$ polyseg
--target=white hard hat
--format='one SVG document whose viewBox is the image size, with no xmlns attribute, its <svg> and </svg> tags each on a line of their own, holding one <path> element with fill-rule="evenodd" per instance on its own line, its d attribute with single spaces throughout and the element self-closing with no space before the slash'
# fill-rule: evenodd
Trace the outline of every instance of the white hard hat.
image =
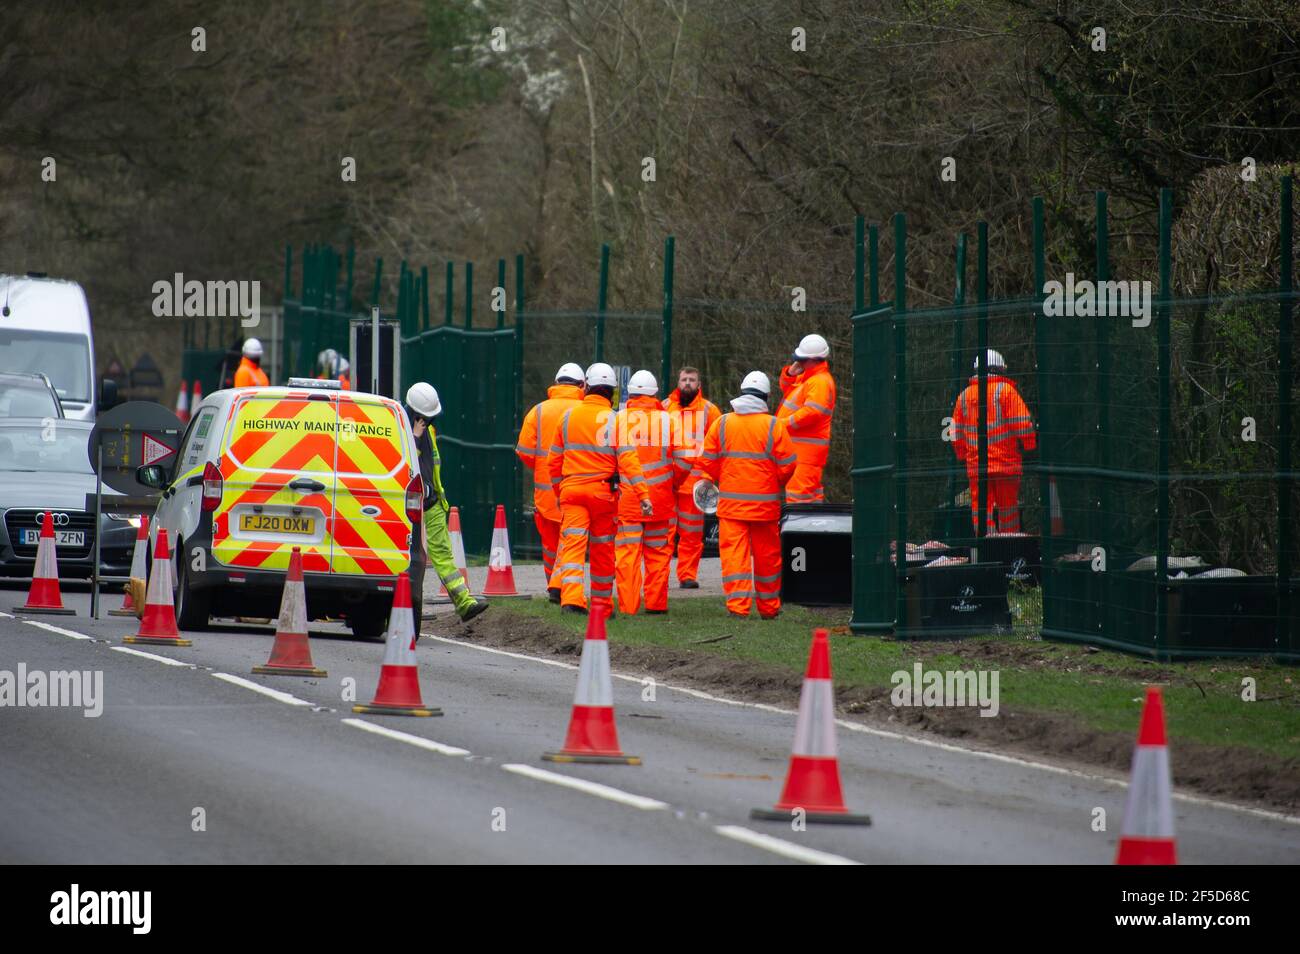
<svg viewBox="0 0 1300 954">
<path fill-rule="evenodd" d="M 746 375 L 741 384 L 741 394 L 752 394 L 766 398 L 770 395 L 770 382 L 768 376 L 762 371 L 752 371 Z"/>
<path fill-rule="evenodd" d="M 255 338 L 249 338 L 245 340 L 242 349 L 242 354 L 247 357 L 261 357 L 263 354 L 263 347 L 259 339 Z"/>
<path fill-rule="evenodd" d="M 338 360 L 338 370 L 340 374 L 349 371 L 350 367 L 350 362 L 344 357 L 340 356 Z"/>
<path fill-rule="evenodd" d="M 824 359 L 829 357 L 830 350 L 829 345 L 825 338 L 816 334 L 809 334 L 802 339 L 794 353 L 795 359 Z"/>
<path fill-rule="evenodd" d="M 554 380 L 558 382 L 565 380 L 575 383 L 583 383 L 585 376 L 583 370 L 577 363 L 569 362 L 562 365 L 557 372 Z"/>
<path fill-rule="evenodd" d="M 995 368 L 1006 369 L 1006 363 L 1000 352 L 989 348 L 986 353 L 986 364 L 988 368 Z M 979 364 L 979 358 L 977 354 L 974 360 L 973 368 L 978 372 Z"/>
<path fill-rule="evenodd" d="M 629 395 L 640 395 L 655 396 L 658 391 L 657 381 L 652 373 L 645 369 L 636 371 L 629 379 L 628 390 Z"/>
<path fill-rule="evenodd" d="M 585 378 L 588 387 L 603 386 L 615 387 L 617 383 L 615 373 L 610 365 L 602 362 L 597 362 L 588 367 Z"/>
<path fill-rule="evenodd" d="M 340 357 L 337 351 L 331 348 L 323 351 L 318 355 L 318 365 L 325 370 L 332 371 L 337 367 Z"/>
<path fill-rule="evenodd" d="M 437 391 L 433 386 L 425 382 L 417 382 L 408 389 L 406 396 L 406 404 L 415 412 L 426 419 L 430 419 L 440 414 L 442 409 Z"/>
</svg>

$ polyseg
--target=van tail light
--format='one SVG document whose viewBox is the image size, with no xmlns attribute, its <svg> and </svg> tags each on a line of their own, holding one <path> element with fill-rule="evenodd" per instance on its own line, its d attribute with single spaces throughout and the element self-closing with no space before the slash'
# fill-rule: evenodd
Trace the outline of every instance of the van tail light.
<svg viewBox="0 0 1300 954">
<path fill-rule="evenodd" d="M 202 480 L 201 511 L 208 512 L 215 510 L 221 501 L 223 494 L 223 479 L 219 470 L 212 461 L 208 461 L 205 466 Z"/>
<path fill-rule="evenodd" d="M 416 473 L 408 483 L 405 492 L 405 505 L 406 513 L 413 527 L 418 527 L 422 519 L 423 511 L 424 490 L 422 477 Z"/>
</svg>

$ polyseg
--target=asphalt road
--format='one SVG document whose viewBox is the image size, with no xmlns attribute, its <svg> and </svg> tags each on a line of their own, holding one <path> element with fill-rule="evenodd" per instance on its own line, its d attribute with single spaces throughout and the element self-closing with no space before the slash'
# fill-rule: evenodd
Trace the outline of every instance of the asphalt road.
<svg viewBox="0 0 1300 954">
<path fill-rule="evenodd" d="M 9 609 L 24 593 L 0 589 L 0 669 L 102 671 L 105 704 L 98 719 L 69 708 L 0 708 L 0 862 L 486 863 L 1108 863 L 1113 859 L 1125 795 L 1123 784 L 1082 773 L 844 726 L 838 732 L 842 776 L 851 809 L 872 815 L 872 827 L 812 826 L 797 832 L 790 823 L 750 821 L 751 807 L 771 807 L 779 793 L 793 735 L 794 714 L 659 686 L 650 702 L 636 676 L 613 680 L 623 750 L 645 759 L 640 767 L 555 765 L 538 757 L 562 743 L 576 680 L 576 668 L 437 637 L 437 624 L 427 622 L 417 650 L 425 704 L 443 707 L 443 717 L 353 716 L 343 697 L 344 679 L 355 679 L 357 699 L 368 701 L 376 684 L 383 646 L 354 640 L 339 626 L 312 626 L 313 656 L 329 677 L 310 679 L 252 675 L 271 647 L 271 628 L 231 625 L 193 635 L 193 648 L 123 647 L 121 637 L 135 630 L 135 619 L 89 619 L 89 593 L 64 591 L 77 617 L 14 617 Z M 1295 863 L 1300 861 L 1300 821 L 1182 796 L 1174 802 L 1180 861 L 1191 863 Z M 1091 830 L 1096 807 L 1107 810 L 1108 832 Z M 198 808 L 206 825 L 195 831 Z"/>
</svg>

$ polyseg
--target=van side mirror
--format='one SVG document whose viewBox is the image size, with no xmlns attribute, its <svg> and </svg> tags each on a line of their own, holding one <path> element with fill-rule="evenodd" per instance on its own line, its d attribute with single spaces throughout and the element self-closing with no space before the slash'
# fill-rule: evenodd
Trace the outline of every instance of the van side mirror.
<svg viewBox="0 0 1300 954">
<path fill-rule="evenodd" d="M 100 391 L 100 399 L 98 405 L 98 410 L 102 412 L 107 411 L 117 405 L 118 401 L 118 393 L 116 381 L 113 378 L 101 378 Z"/>
<path fill-rule="evenodd" d="M 146 486 L 157 488 L 164 488 L 169 482 L 167 473 L 163 465 L 153 464 L 138 467 L 135 472 L 136 481 Z"/>
</svg>

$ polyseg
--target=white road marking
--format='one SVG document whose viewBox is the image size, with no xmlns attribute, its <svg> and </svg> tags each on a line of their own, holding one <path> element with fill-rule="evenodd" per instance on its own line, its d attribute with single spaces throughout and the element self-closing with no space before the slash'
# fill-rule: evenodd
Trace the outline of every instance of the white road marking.
<svg viewBox="0 0 1300 954">
<path fill-rule="evenodd" d="M 0 612 L 0 618 L 16 618 L 12 614 Z"/>
<path fill-rule="evenodd" d="M 22 620 L 26 624 L 75 639 L 93 641 L 94 637 L 48 624 L 43 622 L 32 620 Z"/>
<path fill-rule="evenodd" d="M 284 692 L 267 687 L 241 677 L 219 672 L 213 672 L 212 675 L 216 678 L 253 691 L 290 705 L 311 707 L 313 704 Z"/>
<path fill-rule="evenodd" d="M 836 725 L 850 731 L 1038 770 L 1123 789 L 1128 787 L 1128 780 L 1087 772 L 1015 756 L 961 746 L 946 742 L 877 728 L 862 723 L 836 718 Z M 1174 790 L 1172 798 L 1185 803 L 1232 811 L 1274 821 L 1300 826 L 1300 816 L 1238 804 Z M 657 688 L 678 692 L 706 701 L 747 708 L 783 715 L 797 716 L 797 710 L 719 696 L 693 688 L 657 682 Z M 497 649 L 447 637 L 435 636 L 431 638 L 455 645 L 493 654 L 576 670 L 578 666 L 538 657 Z M 613 678 L 643 686 L 646 677 L 615 673 L 611 674 Z"/>
<path fill-rule="evenodd" d="M 661 810 L 669 807 L 667 803 L 651 798 L 630 793 L 605 785 L 548 771 L 524 764 L 508 763 L 501 766 L 505 771 L 569 788 L 642 810 Z"/>
<path fill-rule="evenodd" d="M 187 668 L 197 668 L 194 664 L 147 652 L 124 646 L 111 646 L 111 650 L 124 653 L 162 663 L 171 666 Z"/>
<path fill-rule="evenodd" d="M 341 723 L 369 732 L 448 756 L 465 756 L 471 754 L 469 750 L 443 744 L 429 739 L 395 730 L 356 718 L 343 718 Z"/>
<path fill-rule="evenodd" d="M 738 826 L 715 826 L 714 831 L 719 835 L 795 860 L 811 864 L 828 865 L 859 865 L 863 863 L 842 856 L 809 848 Z"/>
</svg>

